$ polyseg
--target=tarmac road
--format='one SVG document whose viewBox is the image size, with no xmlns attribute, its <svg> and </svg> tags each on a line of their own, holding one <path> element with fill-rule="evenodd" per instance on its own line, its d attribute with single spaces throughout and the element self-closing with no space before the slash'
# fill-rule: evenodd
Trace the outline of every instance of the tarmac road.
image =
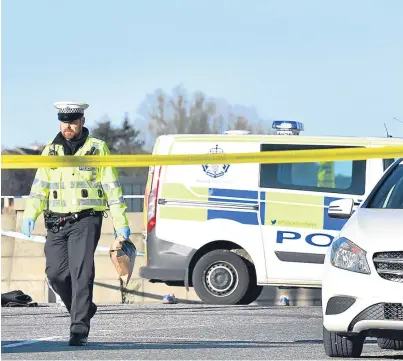
<svg viewBox="0 0 403 361">
<path fill-rule="evenodd" d="M 198 304 L 191 305 L 185 304 L 169 305 L 155 304 L 133 305 L 99 305 L 97 313 L 92 321 L 88 347 L 71 347 L 67 345 L 69 333 L 69 316 L 63 307 L 52 304 L 29 308 L 2 308 L 2 359 L 7 360 L 47 359 L 53 360 L 128 359 L 137 360 L 158 359 L 171 360 L 212 359 L 233 360 L 237 359 L 260 360 L 281 359 L 332 360 L 325 355 L 322 342 L 322 319 L 320 307 L 208 306 Z M 403 351 L 385 351 L 378 348 L 375 339 L 367 339 L 361 359 L 403 358 Z"/>
</svg>

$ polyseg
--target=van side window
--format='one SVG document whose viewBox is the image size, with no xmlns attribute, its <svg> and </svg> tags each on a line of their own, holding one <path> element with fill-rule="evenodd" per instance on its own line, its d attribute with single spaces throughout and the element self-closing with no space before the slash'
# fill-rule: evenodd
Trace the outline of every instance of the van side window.
<svg viewBox="0 0 403 361">
<path fill-rule="evenodd" d="M 260 164 L 260 187 L 265 188 L 287 189 L 309 191 L 361 195 L 365 194 L 366 161 L 348 161 L 315 162 L 307 163 Z M 303 150 L 314 149 L 322 149 L 345 148 L 347 147 L 324 145 L 295 145 L 273 144 L 265 144 L 261 145 L 261 151 Z"/>
</svg>

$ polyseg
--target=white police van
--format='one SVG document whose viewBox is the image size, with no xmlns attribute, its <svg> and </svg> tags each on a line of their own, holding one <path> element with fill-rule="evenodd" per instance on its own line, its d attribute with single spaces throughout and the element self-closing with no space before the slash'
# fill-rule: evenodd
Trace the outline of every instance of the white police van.
<svg viewBox="0 0 403 361">
<path fill-rule="evenodd" d="M 169 285 L 182 285 L 193 288 L 203 302 L 213 304 L 250 304 L 260 295 L 263 285 L 302 287 L 321 287 L 322 271 L 325 254 L 329 246 L 346 221 L 328 217 L 328 206 L 332 201 L 343 198 L 352 198 L 357 206 L 379 179 L 394 159 L 371 159 L 366 161 L 348 161 L 271 164 L 244 164 L 156 166 L 150 168 L 145 197 L 145 241 L 146 265 L 140 268 L 140 276 L 153 282 L 164 282 Z M 275 121 L 272 126 L 278 130 L 278 135 L 254 135 L 239 131 L 218 135 L 168 135 L 158 137 L 152 154 L 159 155 L 258 152 L 315 149 L 337 149 L 349 147 L 379 147 L 387 145 L 403 145 L 403 139 L 386 138 L 320 137 L 299 136 L 303 124 L 292 121 Z"/>
</svg>

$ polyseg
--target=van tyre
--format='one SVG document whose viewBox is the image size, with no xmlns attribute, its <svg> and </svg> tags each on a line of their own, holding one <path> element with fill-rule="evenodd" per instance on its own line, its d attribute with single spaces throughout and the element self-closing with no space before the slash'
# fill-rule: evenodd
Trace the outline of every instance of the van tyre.
<svg viewBox="0 0 403 361">
<path fill-rule="evenodd" d="M 251 282 L 250 286 L 248 289 L 248 290 L 245 295 L 239 303 L 240 304 L 244 305 L 248 305 L 252 303 L 259 297 L 262 292 L 263 288 L 263 286 L 261 286 L 254 284 Z"/>
<path fill-rule="evenodd" d="M 323 339 L 325 352 L 327 356 L 332 357 L 336 357 L 355 358 L 360 357 L 363 349 L 365 338 L 360 335 L 354 336 L 341 336 L 336 332 L 332 332 L 328 331 L 324 326 L 323 329 Z"/>
<path fill-rule="evenodd" d="M 386 338 L 377 338 L 377 342 L 379 347 L 382 349 L 399 350 L 403 350 L 403 340 L 397 340 Z"/>
<path fill-rule="evenodd" d="M 247 293 L 254 290 L 252 286 L 254 270 L 248 267 L 246 260 L 235 253 L 228 250 L 213 250 L 202 256 L 196 264 L 192 276 L 192 281 L 195 291 L 202 301 L 207 304 L 233 305 L 242 304 L 250 300 Z"/>
<path fill-rule="evenodd" d="M 263 286 L 257 285 L 257 279 L 254 264 L 244 257 L 243 259 L 246 264 L 248 268 L 249 272 L 251 278 L 250 279 L 248 291 L 245 294 L 245 295 L 240 302 L 240 304 L 247 305 L 255 301 L 260 295 L 263 289 Z"/>
</svg>

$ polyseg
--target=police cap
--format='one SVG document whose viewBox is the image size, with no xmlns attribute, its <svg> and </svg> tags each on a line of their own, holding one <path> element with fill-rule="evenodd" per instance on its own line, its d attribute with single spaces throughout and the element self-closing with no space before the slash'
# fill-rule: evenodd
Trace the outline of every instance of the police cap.
<svg viewBox="0 0 403 361">
<path fill-rule="evenodd" d="M 84 114 L 84 110 L 86 110 L 89 106 L 89 105 L 85 103 L 81 103 L 70 101 L 61 101 L 63 102 L 58 102 L 54 103 L 55 108 L 58 110 L 58 120 L 67 123 L 75 122 L 74 121 L 81 118 Z"/>
</svg>

